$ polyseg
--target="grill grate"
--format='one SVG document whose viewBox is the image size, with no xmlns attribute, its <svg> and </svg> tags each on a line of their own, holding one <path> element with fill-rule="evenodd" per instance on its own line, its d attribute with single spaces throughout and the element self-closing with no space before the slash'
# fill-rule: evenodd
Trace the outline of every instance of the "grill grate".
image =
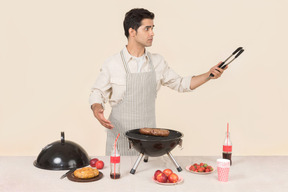
<svg viewBox="0 0 288 192">
<path fill-rule="evenodd" d="M 174 140 L 182 137 L 183 135 L 182 133 L 174 130 L 167 129 L 165 129 L 170 131 L 170 133 L 167 137 L 157 136 L 148 135 L 144 135 L 139 132 L 139 129 L 134 129 L 126 132 L 126 137 L 130 138 L 128 139 L 133 139 L 143 141 L 165 141 Z"/>
</svg>

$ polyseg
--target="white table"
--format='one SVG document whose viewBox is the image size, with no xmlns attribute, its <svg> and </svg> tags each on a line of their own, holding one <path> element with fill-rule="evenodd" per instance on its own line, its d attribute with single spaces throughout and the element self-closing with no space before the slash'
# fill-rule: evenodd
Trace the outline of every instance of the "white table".
<svg viewBox="0 0 288 192">
<path fill-rule="evenodd" d="M 66 178 L 61 180 L 60 177 L 68 171 L 55 171 L 45 170 L 34 167 L 33 163 L 36 157 L 8 157 L 4 156 L 0 157 L 0 192 L 43 192 L 47 191 L 52 192 L 83 192 L 87 191 L 108 192 L 132 192 L 167 191 L 179 192 L 190 191 L 211 191 L 215 192 L 219 191 L 223 192 L 225 191 L 230 192 L 234 191 L 249 192 L 275 192 L 288 191 L 288 166 L 287 168 L 288 157 L 233 157 L 233 164 L 230 170 L 229 182 L 224 183 L 217 181 L 217 171 L 207 175 L 198 175 L 184 170 L 187 164 L 205 162 L 215 167 L 217 157 L 185 157 L 175 156 L 176 161 L 179 163 L 183 170 L 182 172 L 178 172 L 170 159 L 166 155 L 161 157 L 150 157 L 148 163 L 141 162 L 138 167 L 135 176 L 129 173 L 135 162 L 137 157 L 121 157 L 121 178 L 117 180 L 110 179 L 109 157 L 96 157 L 104 161 L 105 165 L 104 169 L 100 170 L 105 176 L 100 180 L 88 183 L 72 182 Z M 166 168 L 170 168 L 179 175 L 184 178 L 184 182 L 180 184 L 171 186 L 165 186 L 157 184 L 152 180 L 154 173 L 157 169 L 162 170 Z"/>
</svg>

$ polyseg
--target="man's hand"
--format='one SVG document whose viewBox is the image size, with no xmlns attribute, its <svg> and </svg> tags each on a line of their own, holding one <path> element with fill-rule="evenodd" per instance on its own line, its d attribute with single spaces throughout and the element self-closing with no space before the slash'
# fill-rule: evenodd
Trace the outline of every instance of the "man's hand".
<svg viewBox="0 0 288 192">
<path fill-rule="evenodd" d="M 216 79 L 220 77 L 221 77 L 221 76 L 225 69 L 226 70 L 228 67 L 228 65 L 225 65 L 227 66 L 223 69 L 222 69 L 218 67 L 222 62 L 219 62 L 219 63 L 210 69 L 208 74 L 210 75 L 211 73 L 215 76 L 210 78 L 212 79 Z"/>
<path fill-rule="evenodd" d="M 104 116 L 104 110 L 101 104 L 97 103 L 94 103 L 91 108 L 92 108 L 92 110 L 94 114 L 94 115 L 101 124 L 105 127 L 109 129 L 115 128 L 114 127 L 109 120 L 107 120 Z"/>
<path fill-rule="evenodd" d="M 216 79 L 220 77 L 222 75 L 223 71 L 227 69 L 229 67 L 227 66 L 223 69 L 222 69 L 218 67 L 222 62 L 219 62 L 218 64 L 213 67 L 207 72 L 203 74 L 197 76 L 193 76 L 191 79 L 190 85 L 190 89 L 192 90 L 198 87 L 207 82 L 211 79 Z M 210 77 L 211 72 L 214 76 L 215 77 Z"/>
</svg>

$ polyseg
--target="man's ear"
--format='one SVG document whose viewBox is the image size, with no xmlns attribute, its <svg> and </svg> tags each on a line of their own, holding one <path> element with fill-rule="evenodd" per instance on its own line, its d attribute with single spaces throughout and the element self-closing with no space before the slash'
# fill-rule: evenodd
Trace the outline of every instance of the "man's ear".
<svg viewBox="0 0 288 192">
<path fill-rule="evenodd" d="M 129 35 L 130 37 L 134 37 L 136 34 L 136 30 L 131 28 L 129 28 Z"/>
</svg>

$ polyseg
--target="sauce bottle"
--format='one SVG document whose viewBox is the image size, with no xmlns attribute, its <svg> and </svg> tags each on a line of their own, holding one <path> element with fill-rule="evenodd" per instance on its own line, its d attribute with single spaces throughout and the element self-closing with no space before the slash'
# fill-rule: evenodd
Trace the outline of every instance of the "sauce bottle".
<svg viewBox="0 0 288 192">
<path fill-rule="evenodd" d="M 110 178 L 113 179 L 119 179 L 120 177 L 120 154 L 118 149 L 118 145 L 114 145 L 112 151 L 111 150 L 110 163 Z"/>
<path fill-rule="evenodd" d="M 222 157 L 223 159 L 227 159 L 230 160 L 230 165 L 232 165 L 232 141 L 231 143 L 229 128 L 229 124 L 227 124 L 227 131 L 225 135 L 225 139 L 223 145 L 223 150 Z"/>
</svg>

